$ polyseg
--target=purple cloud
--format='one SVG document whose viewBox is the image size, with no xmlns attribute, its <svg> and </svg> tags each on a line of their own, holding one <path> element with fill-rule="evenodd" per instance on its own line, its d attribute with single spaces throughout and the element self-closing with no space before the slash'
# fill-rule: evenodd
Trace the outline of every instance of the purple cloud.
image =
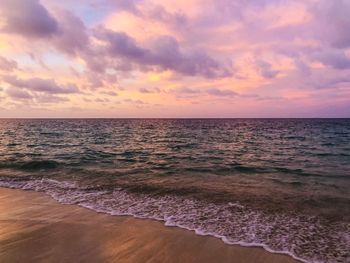
<svg viewBox="0 0 350 263">
<path fill-rule="evenodd" d="M 327 66 L 330 66 L 336 69 L 345 69 L 350 68 L 350 58 L 343 52 L 345 51 L 332 49 L 330 50 L 326 50 L 321 52 L 315 53 L 312 57 Z"/>
<path fill-rule="evenodd" d="M 60 103 L 69 101 L 69 98 L 58 96 L 50 94 L 40 93 L 41 94 L 36 94 L 34 100 L 36 101 L 34 102 L 45 103 Z"/>
<path fill-rule="evenodd" d="M 141 88 L 139 89 L 140 93 L 149 93 L 147 94 L 154 93 L 159 93 L 160 91 L 160 89 L 156 87 L 152 88 Z"/>
<path fill-rule="evenodd" d="M 187 26 L 188 19 L 184 13 L 178 11 L 174 12 L 170 12 L 165 9 L 162 5 L 156 4 L 151 7 L 148 12 L 142 14 L 145 18 L 149 18 L 163 23 L 180 30 L 184 27 Z"/>
<path fill-rule="evenodd" d="M 59 27 L 59 33 L 54 36 L 53 42 L 56 48 L 61 51 L 68 54 L 73 55 L 77 55 L 87 49 L 89 45 L 89 37 L 87 29 L 85 25 L 81 19 L 72 13 L 68 11 L 61 11 L 57 13 L 57 17 L 60 22 Z"/>
<path fill-rule="evenodd" d="M 218 97 L 233 97 L 239 94 L 231 90 L 227 89 L 210 88 L 206 89 L 195 89 L 186 87 L 182 87 L 184 88 L 177 89 L 173 91 L 175 93 L 180 95 L 184 94 L 192 96 L 193 95 L 206 94 Z"/>
<path fill-rule="evenodd" d="M 212 95 L 220 97 L 229 97 L 236 96 L 237 94 L 237 93 L 231 90 L 225 89 L 227 90 L 222 90 L 215 88 L 212 88 L 205 90 L 206 93 Z"/>
<path fill-rule="evenodd" d="M 128 11 L 137 14 L 139 13 L 139 11 L 137 7 L 137 3 L 143 1 L 141 0 L 117 0 L 111 1 L 107 0 L 106 3 L 107 4 L 112 5 L 112 6 L 117 8 L 117 10 L 124 11 Z"/>
<path fill-rule="evenodd" d="M 295 65 L 300 74 L 304 76 L 310 76 L 312 72 L 309 66 L 301 60 L 299 59 L 295 59 L 294 62 Z"/>
<path fill-rule="evenodd" d="M 175 93 L 182 94 L 197 94 L 201 93 L 201 90 L 197 89 L 194 89 L 186 87 L 182 87 L 182 88 L 174 90 Z"/>
<path fill-rule="evenodd" d="M 40 38 L 52 36 L 58 32 L 58 25 L 57 21 L 53 18 L 46 8 L 37 0 L 0 0 L 0 6 L 1 14 L 5 21 L 5 26 L 1 30 L 5 32 L 10 33 L 19 34 L 25 37 L 34 38 Z"/>
<path fill-rule="evenodd" d="M 14 87 L 10 87 L 5 90 L 7 96 L 14 100 L 19 100 L 24 101 L 31 103 L 31 102 L 42 103 L 53 103 L 64 102 L 69 101 L 69 99 L 51 94 L 43 93 L 28 92 L 27 90 L 20 88 Z"/>
<path fill-rule="evenodd" d="M 328 75 L 330 76 L 325 75 L 321 75 L 317 76 L 316 77 L 309 81 L 309 85 L 314 88 L 317 89 L 332 89 L 339 88 L 341 85 L 346 84 L 348 85 L 350 83 L 350 79 L 349 74 L 343 74 L 339 75 L 333 74 Z"/>
<path fill-rule="evenodd" d="M 118 93 L 117 93 L 113 91 L 104 91 L 100 93 L 106 95 L 111 96 L 118 96 Z"/>
<path fill-rule="evenodd" d="M 16 99 L 32 99 L 33 97 L 32 95 L 25 90 L 19 88 L 13 87 L 9 87 L 11 88 L 6 89 L 6 94 L 10 97 Z"/>
<path fill-rule="evenodd" d="M 265 61 L 261 60 L 257 60 L 256 63 L 256 64 L 259 74 L 265 78 L 271 79 L 269 78 L 274 78 L 278 75 L 279 71 L 275 70 L 273 70 L 271 64 Z"/>
<path fill-rule="evenodd" d="M 350 2 L 346 0 L 320 0 L 315 3 L 310 9 L 314 16 L 314 22 L 313 27 L 316 37 L 335 48 L 345 48 L 350 47 Z"/>
<path fill-rule="evenodd" d="M 97 30 L 95 36 L 100 39 L 106 42 L 108 51 L 111 55 L 122 57 L 129 59 L 136 60 L 142 60 L 147 54 L 148 50 L 145 49 L 138 46 L 135 40 L 125 33 L 123 32 L 115 32 L 107 30 L 100 28 L 99 33 Z"/>
<path fill-rule="evenodd" d="M 57 84 L 54 80 L 48 79 L 33 78 L 24 80 L 11 76 L 5 76 L 4 75 L 3 80 L 14 87 L 20 88 L 24 88 L 31 91 L 46 93 L 53 94 L 65 94 L 78 93 L 79 89 L 74 85 L 69 85 L 61 86 Z"/>
<path fill-rule="evenodd" d="M 130 99 L 124 99 L 124 103 L 125 102 L 132 104 L 139 105 L 146 105 L 147 103 L 139 99 L 135 100 L 136 99 L 132 99 L 128 98 Z"/>
<path fill-rule="evenodd" d="M 12 71 L 17 68 L 17 62 L 13 60 L 9 60 L 5 58 L 0 56 L 0 70 L 7 71 Z"/>
<path fill-rule="evenodd" d="M 151 66 L 166 70 L 172 70 L 182 74 L 191 76 L 200 75 L 208 78 L 225 77 L 232 76 L 233 72 L 229 65 L 223 65 L 202 51 L 185 52 L 181 50 L 179 45 L 176 39 L 170 36 L 161 36 L 156 38 L 149 44 L 149 48 L 142 47 L 130 36 L 123 32 L 116 32 L 100 28 L 95 31 L 95 37 L 105 42 L 107 46 L 107 54 L 104 54 L 116 58 L 122 58 L 128 62 L 131 62 L 140 66 L 140 67 Z"/>
</svg>

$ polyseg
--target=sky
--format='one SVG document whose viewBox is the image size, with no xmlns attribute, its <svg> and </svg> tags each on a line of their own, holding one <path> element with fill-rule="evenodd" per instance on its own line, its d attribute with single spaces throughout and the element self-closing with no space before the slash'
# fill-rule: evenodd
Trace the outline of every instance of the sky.
<svg viewBox="0 0 350 263">
<path fill-rule="evenodd" d="M 350 0 L 140 0 L 0 0 L 0 118 L 59 118 L 81 118 L 85 117 L 104 118 L 198 118 L 317 117 L 350 117 Z"/>
</svg>

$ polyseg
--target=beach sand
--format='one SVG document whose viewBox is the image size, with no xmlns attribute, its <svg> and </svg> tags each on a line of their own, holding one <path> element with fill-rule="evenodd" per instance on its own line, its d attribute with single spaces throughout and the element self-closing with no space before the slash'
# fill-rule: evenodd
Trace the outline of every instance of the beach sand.
<svg viewBox="0 0 350 263">
<path fill-rule="evenodd" d="M 261 248 L 251 248 L 229 245 L 214 237 L 196 235 L 194 232 L 174 227 L 166 227 L 160 222 L 149 220 L 144 220 L 126 216 L 113 216 L 97 213 L 91 210 L 72 205 L 64 205 L 60 204 L 45 194 L 33 192 L 0 188 L 0 262 L 88 262 L 131 262 L 135 263 L 156 262 L 199 262 L 204 263 L 209 262 L 256 263 L 286 263 L 299 262 L 287 256 L 269 253 Z"/>
</svg>

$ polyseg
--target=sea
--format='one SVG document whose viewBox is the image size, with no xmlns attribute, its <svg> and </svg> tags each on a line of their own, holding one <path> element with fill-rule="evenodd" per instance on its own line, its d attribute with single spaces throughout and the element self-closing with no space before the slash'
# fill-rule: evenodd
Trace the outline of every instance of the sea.
<svg viewBox="0 0 350 263">
<path fill-rule="evenodd" d="M 0 119 L 0 187 L 28 190 L 46 193 L 61 203 L 78 205 L 99 212 L 117 216 L 124 215 L 163 221 L 166 226 L 174 226 L 195 231 L 199 235 L 209 235 L 222 239 L 224 243 L 262 247 L 270 252 L 287 254 L 303 262 L 350 262 L 350 119 Z"/>
</svg>

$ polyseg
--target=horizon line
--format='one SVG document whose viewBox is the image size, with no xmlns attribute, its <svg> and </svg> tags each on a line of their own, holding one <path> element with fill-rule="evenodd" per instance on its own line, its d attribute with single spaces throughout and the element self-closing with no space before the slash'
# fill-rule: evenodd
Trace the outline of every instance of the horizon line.
<svg viewBox="0 0 350 263">
<path fill-rule="evenodd" d="M 185 119 L 183 120 L 190 119 L 200 119 L 204 120 L 209 119 L 207 120 L 214 119 L 228 119 L 226 120 L 233 119 L 350 119 L 350 117 L 0 117 L 0 120 L 36 120 L 34 119 L 41 120 L 54 120 L 56 119 L 67 120 L 92 119 L 90 120 L 103 119 L 109 120 L 115 119 L 126 120 L 130 120 L 135 119 L 133 120 L 143 119 L 147 120 L 147 119 L 151 120 L 153 119 L 166 120 Z"/>
</svg>

